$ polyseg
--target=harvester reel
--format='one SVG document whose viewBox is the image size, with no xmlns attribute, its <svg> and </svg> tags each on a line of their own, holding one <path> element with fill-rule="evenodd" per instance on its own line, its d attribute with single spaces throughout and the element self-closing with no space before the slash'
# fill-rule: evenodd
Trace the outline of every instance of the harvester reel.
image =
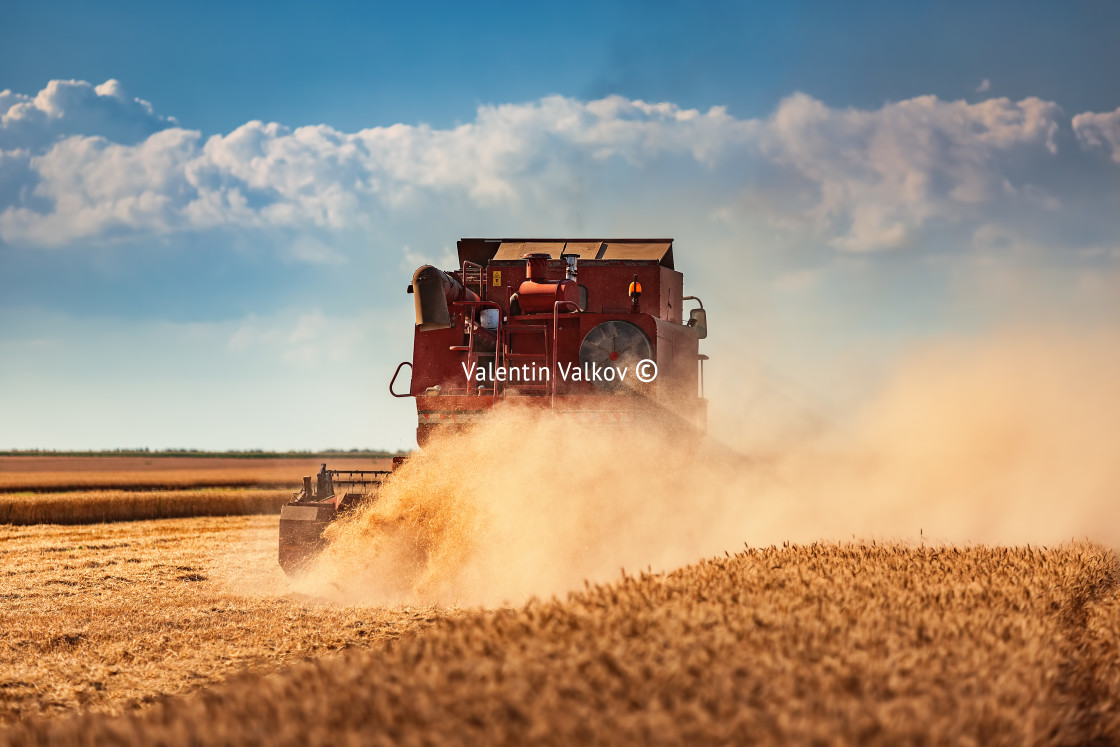
<svg viewBox="0 0 1120 747">
<path fill-rule="evenodd" d="M 626 321 L 611 320 L 599 324 L 590 330 L 581 343 L 579 357 L 581 367 L 598 366 L 603 369 L 610 367 L 616 370 L 613 380 L 591 380 L 597 388 L 606 391 L 616 391 L 630 387 L 637 382 L 635 375 L 637 365 L 641 360 L 652 358 L 652 351 L 650 343 L 644 332 L 637 326 Z M 619 374 L 626 369 L 625 381 Z"/>
</svg>

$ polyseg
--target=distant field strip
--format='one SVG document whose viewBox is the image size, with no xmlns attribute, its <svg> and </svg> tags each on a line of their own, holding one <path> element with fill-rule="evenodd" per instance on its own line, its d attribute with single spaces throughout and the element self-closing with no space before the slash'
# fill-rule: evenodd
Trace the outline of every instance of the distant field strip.
<svg viewBox="0 0 1120 747">
<path fill-rule="evenodd" d="M 304 475 L 314 475 L 323 463 L 317 460 L 284 459 L 266 460 L 185 458 L 83 457 L 0 457 L 0 492 L 60 492 L 74 490 L 174 490 L 206 487 L 296 489 Z M 390 460 L 351 459 L 327 462 L 331 469 L 389 469 Z"/>
<path fill-rule="evenodd" d="M 72 491 L 103 490 L 130 490 L 135 491 L 158 490 L 177 490 L 197 488 L 243 488 L 260 487 L 276 489 L 287 488 L 293 491 L 300 481 L 299 474 L 278 480 L 256 475 L 238 475 L 223 471 L 196 470 L 198 471 L 132 473 L 86 473 L 64 474 L 38 473 L 0 473 L 0 493 L 24 492 L 57 493 Z"/>
<path fill-rule="evenodd" d="M 182 458 L 21 456 L 0 458 L 0 524 L 24 525 L 42 523 L 75 524 L 185 517 L 277 513 L 299 487 L 303 476 L 315 474 L 323 462 L 305 459 L 280 459 Z M 389 469 L 389 459 L 340 459 L 328 465 L 333 469 Z"/>
<path fill-rule="evenodd" d="M 39 524 L 87 524 L 107 522 L 189 517 L 261 514 L 276 514 L 292 497 L 291 490 L 223 489 L 206 490 L 140 491 L 105 490 L 55 493 L 0 493 L 0 524 L 26 525 Z"/>
</svg>

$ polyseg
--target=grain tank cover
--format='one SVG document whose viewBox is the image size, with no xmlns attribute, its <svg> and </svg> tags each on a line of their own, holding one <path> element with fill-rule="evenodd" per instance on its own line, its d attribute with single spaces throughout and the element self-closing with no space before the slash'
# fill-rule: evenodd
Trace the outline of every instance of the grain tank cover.
<svg viewBox="0 0 1120 747">
<path fill-rule="evenodd" d="M 526 240 L 502 241 L 492 259 L 497 260 L 518 260 L 530 253 L 546 253 L 553 259 L 560 259 L 562 254 L 577 255 L 580 262 L 588 260 L 655 260 L 663 266 L 673 270 L 672 239 L 641 239 L 636 240 L 580 241 Z"/>
</svg>

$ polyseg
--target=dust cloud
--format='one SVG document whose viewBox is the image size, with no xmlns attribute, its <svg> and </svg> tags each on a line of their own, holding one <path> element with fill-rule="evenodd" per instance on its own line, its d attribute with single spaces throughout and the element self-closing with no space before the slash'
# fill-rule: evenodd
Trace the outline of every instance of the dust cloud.
<svg viewBox="0 0 1120 747">
<path fill-rule="evenodd" d="M 904 356 L 886 385 L 863 409 L 830 429 L 761 452 L 741 449 L 734 437 L 694 443 L 681 433 L 644 427 L 581 430 L 542 414 L 506 407 L 468 433 L 446 437 L 409 460 L 381 490 L 378 500 L 328 530 L 329 547 L 296 586 L 307 593 L 350 602 L 494 605 L 561 593 L 629 571 L 667 569 L 744 546 L 859 538 L 919 542 L 1050 544 L 1086 538 L 1115 544 L 1120 532 L 1114 520 L 1120 493 L 1120 337 L 1114 333 L 1030 332 L 926 344 Z M 719 400 L 712 400 L 712 419 L 718 419 Z"/>
</svg>

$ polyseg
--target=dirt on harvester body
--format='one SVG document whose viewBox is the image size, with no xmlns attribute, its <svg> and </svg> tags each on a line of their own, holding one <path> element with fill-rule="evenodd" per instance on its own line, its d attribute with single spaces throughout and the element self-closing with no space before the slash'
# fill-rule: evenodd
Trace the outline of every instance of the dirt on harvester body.
<svg viewBox="0 0 1120 747">
<path fill-rule="evenodd" d="M 488 417 L 494 407 L 524 407 L 577 425 L 631 432 L 653 425 L 678 431 L 695 441 L 706 429 L 707 401 L 703 395 L 703 363 L 708 357 L 699 353 L 699 341 L 707 335 L 706 313 L 698 297 L 684 295 L 683 274 L 674 268 L 673 239 L 461 239 L 458 243 L 459 269 L 445 272 L 429 265 L 418 268 L 406 290 L 415 297 L 414 359 L 400 363 L 388 387 L 394 397 L 414 397 L 417 409 L 417 442 L 421 447 L 442 435 L 461 432 Z M 317 478 L 305 477 L 303 489 L 281 510 L 278 559 L 286 571 L 293 573 L 324 547 L 323 531 L 334 519 L 375 496 L 380 484 L 391 477 L 390 471 L 331 471 L 324 464 Z M 399 391 L 397 380 L 406 366 L 412 371 L 407 392 Z M 693 306 L 685 319 L 685 304 Z"/>
</svg>

